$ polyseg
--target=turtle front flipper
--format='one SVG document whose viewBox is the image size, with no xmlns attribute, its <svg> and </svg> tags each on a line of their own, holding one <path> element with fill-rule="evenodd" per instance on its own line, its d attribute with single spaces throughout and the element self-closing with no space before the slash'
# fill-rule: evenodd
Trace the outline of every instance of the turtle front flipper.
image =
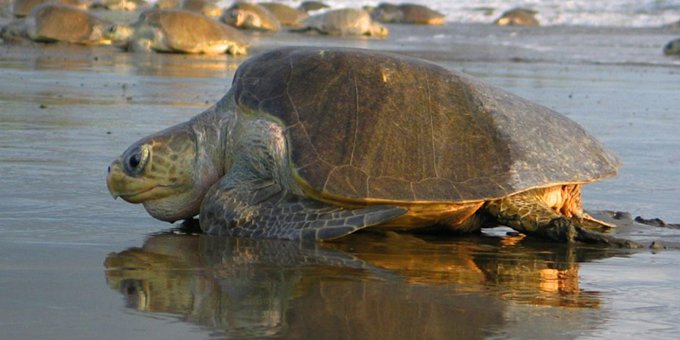
<svg viewBox="0 0 680 340">
<path fill-rule="evenodd" d="M 534 235 L 560 242 L 572 242 L 579 241 L 587 243 L 603 244 L 623 248 L 641 248 L 641 245 L 633 241 L 617 238 L 590 230 L 576 217 L 569 218 L 553 210 L 530 191 L 486 202 L 485 211 L 490 214 L 500 223 L 526 234 Z"/>
<path fill-rule="evenodd" d="M 273 180 L 259 179 L 237 182 L 225 178 L 213 186 L 206 196 L 201 208 L 200 217 L 201 229 L 208 234 L 230 235 L 239 237 L 270 238 L 298 240 L 330 240 L 344 236 L 363 228 L 385 223 L 406 213 L 407 209 L 395 206 L 376 205 L 358 209 L 347 209 L 289 193 Z"/>
</svg>

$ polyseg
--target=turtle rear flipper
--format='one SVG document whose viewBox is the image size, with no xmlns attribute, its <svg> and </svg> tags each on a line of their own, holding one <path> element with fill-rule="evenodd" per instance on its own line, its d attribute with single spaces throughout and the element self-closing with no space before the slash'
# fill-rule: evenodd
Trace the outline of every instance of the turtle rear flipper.
<svg viewBox="0 0 680 340">
<path fill-rule="evenodd" d="M 590 224 L 597 225 L 593 217 L 585 223 L 577 218 L 569 218 L 557 212 L 552 209 L 529 192 L 525 192 L 490 201 L 485 206 L 485 210 L 499 222 L 523 233 L 534 235 L 560 242 L 571 242 L 578 241 L 586 243 L 602 244 L 622 248 L 640 248 L 641 245 L 633 241 L 618 238 L 598 232 L 589 230 Z"/>
<path fill-rule="evenodd" d="M 241 237 L 271 238 L 297 240 L 330 240 L 344 236 L 361 229 L 390 221 L 406 213 L 407 209 L 401 207 L 385 205 L 376 205 L 358 209 L 347 209 L 289 193 L 282 189 L 276 181 L 259 179 L 235 183 L 226 178 L 214 186 L 208 193 L 201 208 L 200 221 L 202 230 L 209 234 L 217 234 Z"/>
</svg>

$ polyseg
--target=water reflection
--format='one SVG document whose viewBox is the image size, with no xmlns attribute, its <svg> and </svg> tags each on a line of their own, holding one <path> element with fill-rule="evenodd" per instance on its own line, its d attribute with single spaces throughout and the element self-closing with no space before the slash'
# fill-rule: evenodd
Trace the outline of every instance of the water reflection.
<svg viewBox="0 0 680 340">
<path fill-rule="evenodd" d="M 236 57 L 227 55 L 194 55 L 147 53 L 127 53 L 110 46 L 84 46 L 61 44 L 50 44 L 34 46 L 15 45 L 3 46 L 1 53 L 0 67 L 12 69 L 27 69 L 39 71 L 79 71 L 112 72 L 118 75 L 151 76 L 157 76 L 179 78 L 230 78 L 238 66 L 247 56 Z"/>
<path fill-rule="evenodd" d="M 624 254 L 612 249 L 582 248 L 531 242 L 520 238 L 477 236 L 444 240 L 432 238 L 393 234 L 357 234 L 338 242 L 308 245 L 285 241 L 238 239 L 200 235 L 182 235 L 167 233 L 150 237 L 141 248 L 131 248 L 108 256 L 105 262 L 108 286 L 124 295 L 128 307 L 144 312 L 174 314 L 185 320 L 231 336 L 279 336 L 312 337 L 339 333 L 350 337 L 407 336 L 444 337 L 454 335 L 474 338 L 489 335 L 502 328 L 508 314 L 516 305 L 552 307 L 575 307 L 578 312 L 562 315 L 557 325 L 545 325 L 546 329 L 583 326 L 589 310 L 598 308 L 601 302 L 597 292 L 579 289 L 579 263 Z"/>
</svg>

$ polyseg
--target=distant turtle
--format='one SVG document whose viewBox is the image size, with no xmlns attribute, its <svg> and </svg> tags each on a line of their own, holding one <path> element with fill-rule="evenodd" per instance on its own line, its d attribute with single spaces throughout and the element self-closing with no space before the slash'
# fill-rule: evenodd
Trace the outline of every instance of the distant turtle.
<svg viewBox="0 0 680 340">
<path fill-rule="evenodd" d="M 585 228 L 607 226 L 582 212 L 581 185 L 614 175 L 620 162 L 575 122 L 547 108 L 495 88 L 469 76 L 414 58 L 360 49 L 301 47 L 287 47 L 267 52 L 245 61 L 236 72 L 231 89 L 218 103 L 192 119 L 137 141 L 110 165 L 106 183 L 111 194 L 132 203 L 141 203 L 154 218 L 171 222 L 198 216 L 203 232 L 243 237 L 329 240 L 369 227 L 403 230 L 433 227 L 465 233 L 502 223 L 522 232 L 560 241 L 581 241 L 633 245 Z"/>
<path fill-rule="evenodd" d="M 28 39 L 39 42 L 63 42 L 88 45 L 105 45 L 111 43 L 111 38 L 106 32 L 111 23 L 92 14 L 87 11 L 73 6 L 56 3 L 47 3 L 34 8 L 29 15 L 23 19 L 19 19 L 3 28 L 0 34 L 5 41 L 16 41 Z"/>
<path fill-rule="evenodd" d="M 184 0 L 181 4 L 180 8 L 187 10 L 199 13 L 211 18 L 218 18 L 222 15 L 223 9 L 213 1 L 207 0 Z"/>
<path fill-rule="evenodd" d="M 223 13 L 221 19 L 225 24 L 242 29 L 264 31 L 276 32 L 280 30 L 281 24 L 277 18 L 268 10 L 264 7 L 257 4 L 244 2 L 236 2 Z"/>
<path fill-rule="evenodd" d="M 13 13 L 15 17 L 23 17 L 28 16 L 33 9 L 38 6 L 49 3 L 57 3 L 62 4 L 69 5 L 83 9 L 87 9 L 87 4 L 78 0 L 15 0 L 13 8 Z"/>
<path fill-rule="evenodd" d="M 248 41 L 242 33 L 235 29 L 195 12 L 179 9 L 153 9 L 143 12 L 137 22 L 131 26 L 125 25 L 112 25 L 109 33 L 116 38 L 114 43 L 131 51 L 147 51 L 189 53 L 218 54 L 227 53 L 235 55 L 247 54 Z"/>
<path fill-rule="evenodd" d="M 664 55 L 680 55 L 680 37 L 679 39 L 675 39 L 671 41 L 664 46 L 663 51 Z"/>
<path fill-rule="evenodd" d="M 389 23 L 414 24 L 433 25 L 443 25 L 444 21 L 445 15 L 439 12 L 422 5 L 412 4 L 404 4 L 396 5 L 388 3 L 382 3 L 370 11 L 373 19 L 380 22 Z"/>
<path fill-rule="evenodd" d="M 144 0 L 95 0 L 90 6 L 91 9 L 98 9 L 100 8 L 108 10 L 129 11 L 135 11 L 141 8 L 148 6 L 147 2 Z"/>
<path fill-rule="evenodd" d="M 301 25 L 303 21 L 310 16 L 304 11 L 288 6 L 284 4 L 273 2 L 262 2 L 258 5 L 262 6 L 271 12 L 278 20 L 283 26 L 293 27 L 297 27 Z"/>
<path fill-rule="evenodd" d="M 310 12 L 317 11 L 325 9 L 330 8 L 330 6 L 320 1 L 304 1 L 299 5 L 299 9 L 309 13 Z"/>
<path fill-rule="evenodd" d="M 338 9 L 311 16 L 303 23 L 302 28 L 294 31 L 302 32 L 303 31 L 315 31 L 322 34 L 343 36 L 362 35 L 384 37 L 389 34 L 389 30 L 380 24 L 373 21 L 367 11 L 360 9 Z"/>
<path fill-rule="evenodd" d="M 178 8 L 182 5 L 182 1 L 180 0 L 158 0 L 154 3 L 154 7 L 158 9 L 173 9 Z"/>
<path fill-rule="evenodd" d="M 539 22 L 534 16 L 538 13 L 533 10 L 521 8 L 516 8 L 505 12 L 494 22 L 496 25 L 503 26 L 523 26 L 528 27 L 539 26 Z"/>
</svg>

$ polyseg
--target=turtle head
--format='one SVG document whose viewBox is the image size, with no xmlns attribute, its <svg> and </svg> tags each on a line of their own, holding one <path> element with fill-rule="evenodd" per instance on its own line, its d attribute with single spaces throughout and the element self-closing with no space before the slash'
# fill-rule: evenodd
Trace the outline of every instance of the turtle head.
<svg viewBox="0 0 680 340">
<path fill-rule="evenodd" d="M 109 24 L 104 29 L 103 36 L 107 39 L 111 40 L 112 44 L 119 47 L 126 46 L 129 41 L 134 33 L 134 29 L 132 26 L 124 24 Z"/>
<path fill-rule="evenodd" d="M 260 17 L 256 14 L 246 9 L 240 8 L 235 8 L 225 11 L 222 17 L 222 21 L 226 24 L 235 27 L 243 28 L 244 27 L 259 27 L 262 25 Z"/>
<path fill-rule="evenodd" d="M 120 197 L 129 203 L 142 203 L 149 214 L 160 220 L 172 222 L 193 217 L 198 213 L 204 196 L 209 188 L 219 177 L 216 170 L 203 154 L 197 135 L 189 121 L 172 127 L 137 141 L 110 165 L 107 178 L 107 187 L 114 198 Z"/>
<path fill-rule="evenodd" d="M 385 37 L 389 35 L 389 29 L 386 27 L 382 25 L 375 23 L 374 22 L 369 31 L 369 35 L 371 36 L 380 37 Z"/>
<path fill-rule="evenodd" d="M 680 54 L 680 39 L 677 39 L 672 41 L 665 45 L 663 49 L 663 53 L 666 55 L 671 55 Z"/>
</svg>

